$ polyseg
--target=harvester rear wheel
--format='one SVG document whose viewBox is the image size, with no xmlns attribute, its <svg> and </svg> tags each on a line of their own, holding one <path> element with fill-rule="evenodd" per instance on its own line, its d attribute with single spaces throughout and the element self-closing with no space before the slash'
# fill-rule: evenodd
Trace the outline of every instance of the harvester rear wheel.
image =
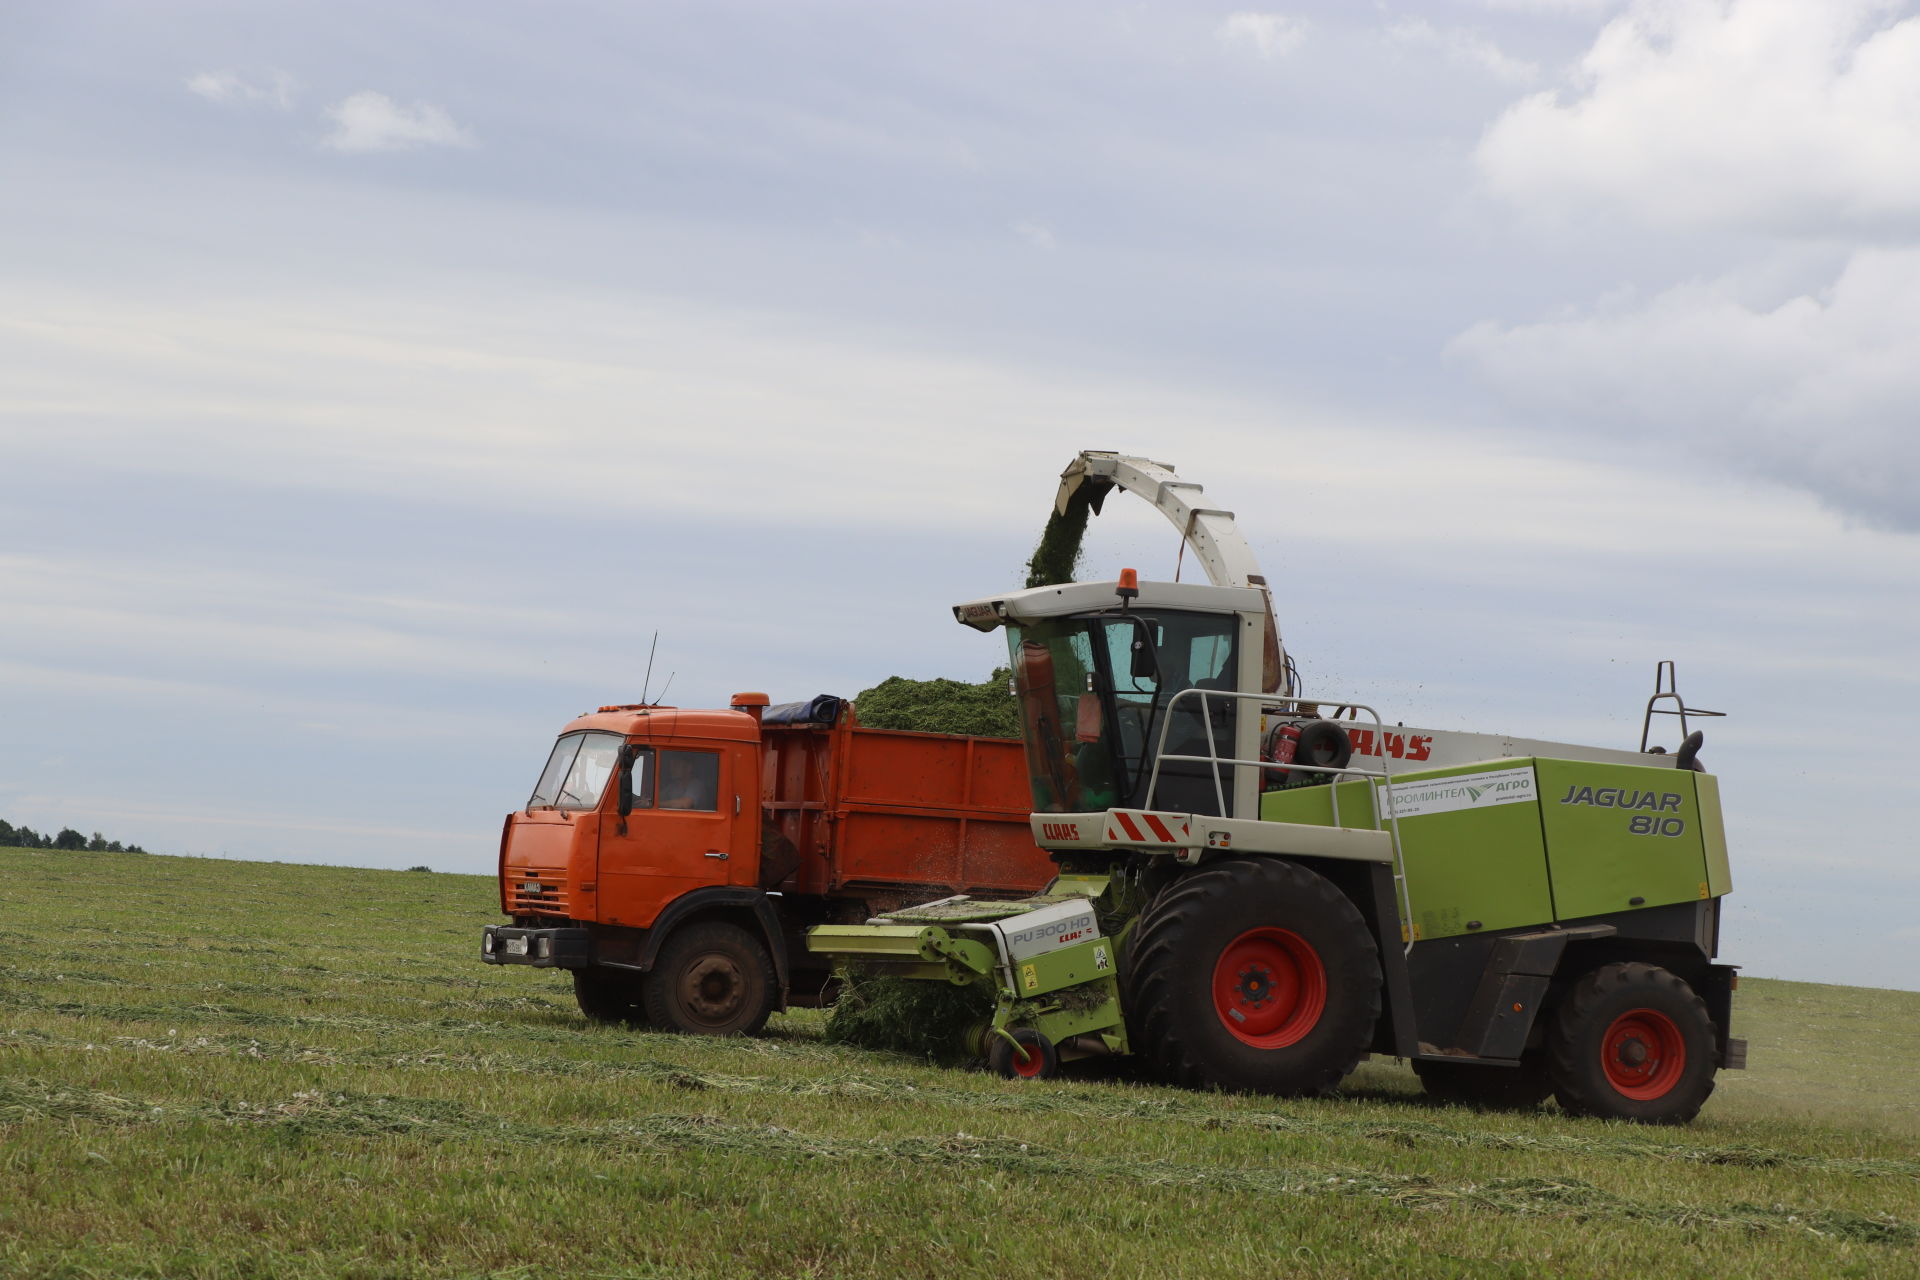
<svg viewBox="0 0 1920 1280">
<path fill-rule="evenodd" d="M 1375 943 L 1355 905 L 1329 881 L 1294 862 L 1261 859 L 1220 862 L 1181 878 L 1161 893 L 1137 925 L 1129 949 L 1127 1002 L 1132 1042 L 1164 1078 L 1192 1087 L 1289 1095 L 1323 1093 L 1338 1085 L 1368 1050 L 1381 1007 L 1382 972 Z"/>
<path fill-rule="evenodd" d="M 1056 1048 L 1044 1034 L 1029 1028 L 1014 1028 L 1010 1033 L 1017 1046 L 1004 1036 L 992 1035 L 988 1053 L 988 1068 L 1003 1077 L 1011 1079 L 1045 1079 L 1058 1073 L 1059 1061 Z"/>
<path fill-rule="evenodd" d="M 727 1035 L 756 1033 L 773 1010 L 775 979 L 771 958 L 761 941 L 742 927 L 721 921 L 688 925 L 675 932 L 662 947 L 642 989 L 646 1012 L 655 1027 L 690 1034 Z"/>
<path fill-rule="evenodd" d="M 1538 1107 L 1553 1091 L 1542 1060 L 1531 1054 L 1518 1067 L 1509 1067 L 1415 1059 L 1413 1067 L 1426 1093 L 1437 1100 L 1487 1110 L 1528 1110 Z"/>
<path fill-rule="evenodd" d="M 1662 967 L 1636 962 L 1605 965 L 1578 981 L 1559 1010 L 1548 1038 L 1548 1062 L 1556 1099 L 1571 1114 L 1655 1124 L 1680 1124 L 1692 1120 L 1713 1089 L 1716 1069 L 1716 1032 L 1706 1005 L 1683 979 Z"/>
<path fill-rule="evenodd" d="M 644 1026 L 649 1021 L 642 1002 L 641 989 L 645 975 L 633 972 L 601 968 L 583 968 L 571 970 L 576 1001 L 581 1011 L 589 1020 L 599 1023 Z"/>
</svg>

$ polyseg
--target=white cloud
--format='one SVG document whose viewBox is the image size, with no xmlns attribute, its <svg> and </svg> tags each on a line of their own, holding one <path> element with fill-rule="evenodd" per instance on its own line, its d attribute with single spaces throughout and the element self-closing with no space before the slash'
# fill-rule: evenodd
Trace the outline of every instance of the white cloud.
<svg viewBox="0 0 1920 1280">
<path fill-rule="evenodd" d="M 1621 299 L 1584 314 L 1510 327 L 1482 323 L 1458 337 L 1451 349 L 1525 409 L 1606 434 L 1630 433 L 1689 442 L 1733 464 L 1809 490 L 1843 513 L 1895 528 L 1920 531 L 1920 434 L 1913 429 L 1914 406 L 1920 403 L 1920 249 L 1858 251 L 1829 288 L 1765 306 L 1744 300 L 1739 279 L 1682 284 L 1645 301 Z"/>
<path fill-rule="evenodd" d="M 334 122 L 334 129 L 321 141 L 324 147 L 342 152 L 355 153 L 407 150 L 425 146 L 473 147 L 476 142 L 470 133 L 458 125 L 442 107 L 427 103 L 401 105 L 382 93 L 370 90 L 357 93 L 325 109 L 325 115 Z"/>
<path fill-rule="evenodd" d="M 1388 38 L 1395 43 L 1410 48 L 1436 49 L 1449 64 L 1478 72 L 1507 83 L 1523 85 L 1533 82 L 1538 77 L 1538 68 L 1532 63 L 1508 55 L 1496 44 L 1483 36 L 1460 29 L 1440 29 L 1423 19 L 1409 19 L 1392 23 L 1386 30 Z"/>
<path fill-rule="evenodd" d="M 1295 51 L 1304 40 L 1311 26 L 1305 19 L 1275 13 L 1238 11 L 1222 21 L 1216 29 L 1216 37 L 1225 45 L 1250 51 L 1264 60 L 1283 57 Z"/>
<path fill-rule="evenodd" d="M 1540 93 L 1515 104 L 1486 131 L 1475 158 L 1491 190 L 1525 208 L 1623 211 L 1652 225 L 1726 227 L 1804 233 L 1920 219 L 1920 17 L 1893 21 L 1885 0 L 1641 0 L 1606 24 L 1579 63 L 1571 93 Z"/>
<path fill-rule="evenodd" d="M 1031 221 L 1023 221 L 1016 224 L 1013 229 L 1018 237 L 1033 248 L 1048 251 L 1057 249 L 1057 237 L 1051 229 L 1043 224 Z"/>
<path fill-rule="evenodd" d="M 199 72 L 184 82 L 189 91 L 210 101 L 222 105 L 264 104 L 283 110 L 290 110 L 294 104 L 297 82 L 288 72 L 273 70 L 260 79 L 252 79 L 231 70 Z"/>
</svg>

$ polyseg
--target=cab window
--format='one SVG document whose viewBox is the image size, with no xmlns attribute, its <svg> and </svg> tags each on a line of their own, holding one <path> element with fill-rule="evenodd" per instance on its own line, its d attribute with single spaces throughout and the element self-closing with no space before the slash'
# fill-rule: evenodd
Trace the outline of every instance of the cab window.
<svg viewBox="0 0 1920 1280">
<path fill-rule="evenodd" d="M 528 803 L 528 808 L 547 807 L 576 810 L 591 809 L 597 805 L 617 764 L 623 740 L 617 735 L 594 732 L 565 735 L 557 743 Z"/>
<path fill-rule="evenodd" d="M 659 808 L 698 811 L 718 811 L 720 757 L 716 753 L 669 750 L 659 750 L 657 761 L 657 804 Z"/>
</svg>

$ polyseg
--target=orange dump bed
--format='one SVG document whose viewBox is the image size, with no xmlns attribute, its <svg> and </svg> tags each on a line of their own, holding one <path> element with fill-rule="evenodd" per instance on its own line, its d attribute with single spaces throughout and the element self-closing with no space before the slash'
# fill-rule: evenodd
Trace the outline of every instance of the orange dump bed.
<svg viewBox="0 0 1920 1280">
<path fill-rule="evenodd" d="M 848 714 L 835 727 L 764 725 L 762 803 L 777 830 L 800 851 L 799 867 L 779 887 L 797 893 L 833 894 L 866 888 L 901 887 L 950 892 L 1028 893 L 1043 887 L 1056 868 L 1033 842 L 1029 825 L 1031 798 L 1020 741 L 860 728 Z"/>
</svg>

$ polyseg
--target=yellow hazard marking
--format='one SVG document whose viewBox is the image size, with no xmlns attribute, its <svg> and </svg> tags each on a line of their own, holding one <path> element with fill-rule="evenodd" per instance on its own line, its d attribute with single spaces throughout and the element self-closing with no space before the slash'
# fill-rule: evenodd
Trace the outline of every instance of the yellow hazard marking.
<svg viewBox="0 0 1920 1280">
<path fill-rule="evenodd" d="M 1700 882 L 1698 890 L 1698 895 L 1700 899 L 1706 899 L 1710 897 L 1709 886 L 1707 882 Z"/>
<path fill-rule="evenodd" d="M 1037 988 L 1039 980 L 1036 966 L 1032 964 L 1025 964 L 1022 969 L 1022 981 L 1024 989 L 1033 990 Z"/>
</svg>

